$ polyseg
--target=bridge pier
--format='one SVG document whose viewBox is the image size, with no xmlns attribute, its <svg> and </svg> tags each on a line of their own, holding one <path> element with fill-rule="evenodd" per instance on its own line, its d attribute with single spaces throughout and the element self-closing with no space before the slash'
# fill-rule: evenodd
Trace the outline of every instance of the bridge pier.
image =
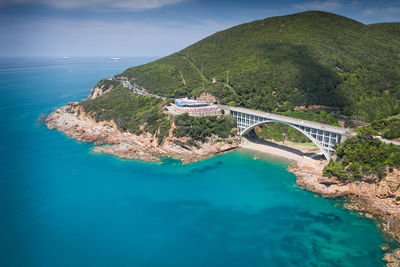
<svg viewBox="0 0 400 267">
<path fill-rule="evenodd" d="M 328 161 L 336 152 L 334 147 L 344 141 L 349 136 L 354 135 L 345 129 L 339 127 L 303 120 L 289 117 L 266 112 L 257 111 L 243 108 L 221 106 L 220 108 L 224 110 L 224 114 L 232 114 L 236 119 L 240 135 L 244 135 L 245 134 L 258 125 L 265 123 L 275 122 L 284 124 L 296 129 L 302 133 L 318 147 Z"/>
</svg>

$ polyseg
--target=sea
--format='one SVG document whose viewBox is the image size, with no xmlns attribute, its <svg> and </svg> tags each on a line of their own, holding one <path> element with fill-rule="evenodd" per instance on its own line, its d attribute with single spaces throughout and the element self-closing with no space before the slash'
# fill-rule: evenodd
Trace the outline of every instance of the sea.
<svg viewBox="0 0 400 267">
<path fill-rule="evenodd" d="M 120 73 L 129 67 L 150 62 L 155 58 L 122 58 L 118 62 L 104 58 L 0 58 L 0 136 L 1 144 L 0 167 L 0 266 L 56 267 L 75 266 L 243 266 L 384 266 L 380 245 L 389 241 L 384 239 L 373 220 L 364 218 L 342 207 L 344 199 L 326 199 L 297 187 L 294 175 L 286 170 L 290 162 L 265 156 L 255 161 L 253 152 L 237 151 L 183 166 L 178 160 L 166 159 L 160 164 L 121 159 L 91 152 L 93 144 L 78 142 L 55 130 L 48 130 L 43 121 L 45 115 L 70 102 L 85 99 L 98 80 Z"/>
</svg>

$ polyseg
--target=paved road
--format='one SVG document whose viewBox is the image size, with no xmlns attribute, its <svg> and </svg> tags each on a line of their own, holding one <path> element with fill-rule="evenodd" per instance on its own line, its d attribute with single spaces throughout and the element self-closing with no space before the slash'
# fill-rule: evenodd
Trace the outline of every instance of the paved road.
<svg viewBox="0 0 400 267">
<path fill-rule="evenodd" d="M 376 138 L 380 139 L 380 141 L 381 141 L 388 144 L 392 144 L 400 146 L 400 142 L 398 142 L 382 138 L 381 136 L 373 136 Z"/>
<path fill-rule="evenodd" d="M 343 135 L 351 136 L 357 135 L 344 128 L 324 124 L 295 118 L 279 115 L 272 113 L 264 112 L 245 108 L 239 107 L 234 107 L 222 105 L 218 105 L 221 109 L 230 110 L 236 111 L 258 116 L 265 117 L 275 120 L 296 124 L 323 130 L 339 133 Z M 162 99 L 167 99 L 164 97 L 148 93 L 135 87 L 131 85 L 129 81 L 123 81 L 123 86 L 128 88 L 135 93 L 142 95 L 154 97 Z M 379 136 L 374 136 L 379 139 L 383 142 L 389 144 L 399 145 L 400 147 L 400 142 L 393 141 L 385 139 Z"/>
<path fill-rule="evenodd" d="M 122 81 L 124 87 L 126 87 L 133 91 L 134 93 L 142 95 L 154 97 L 162 99 L 167 99 L 164 97 L 148 93 L 135 87 L 131 85 L 129 81 Z"/>
</svg>

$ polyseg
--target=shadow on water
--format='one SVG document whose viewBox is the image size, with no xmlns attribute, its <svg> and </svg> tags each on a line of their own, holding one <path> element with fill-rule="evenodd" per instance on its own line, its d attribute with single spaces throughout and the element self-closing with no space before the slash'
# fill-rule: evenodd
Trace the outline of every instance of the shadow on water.
<svg viewBox="0 0 400 267">
<path fill-rule="evenodd" d="M 181 160 L 168 157 L 165 157 L 161 159 L 161 163 L 165 166 L 177 167 L 181 167 L 185 166 L 186 168 L 190 169 L 190 172 L 199 174 L 214 170 L 215 169 L 223 165 L 223 161 L 221 160 L 216 160 L 218 161 L 212 160 L 210 161 L 207 159 L 201 161 L 196 164 L 191 163 L 187 164 L 182 164 Z M 192 167 L 192 166 L 196 166 L 197 167 Z"/>
<path fill-rule="evenodd" d="M 165 165 L 174 166 L 179 167 L 177 166 L 181 166 L 183 165 L 181 161 L 179 160 L 168 157 L 165 157 L 161 158 L 161 163 Z"/>
<path fill-rule="evenodd" d="M 202 201 L 188 201 L 182 202 L 169 203 L 168 207 L 162 208 L 178 220 L 185 218 L 188 214 L 197 220 L 191 221 L 188 230 L 193 232 L 199 237 L 198 241 L 204 243 L 221 252 L 228 251 L 233 252 L 228 256 L 233 257 L 242 253 L 264 255 L 265 262 L 277 263 L 284 259 L 285 266 L 337 266 L 350 266 L 352 261 L 361 263 L 370 261 L 376 257 L 373 251 L 360 251 L 357 246 L 349 247 L 344 250 L 337 250 L 333 253 L 327 253 L 347 238 L 347 234 L 341 228 L 343 223 L 336 213 L 325 212 L 312 212 L 299 208 L 282 205 L 264 209 L 255 212 L 233 209 L 227 206 L 218 208 Z M 212 240 L 221 240 L 226 240 L 218 248 L 214 247 Z M 212 224 L 209 218 L 213 219 Z M 231 244 L 241 244 L 236 246 Z"/>
<path fill-rule="evenodd" d="M 194 168 L 190 171 L 197 173 L 202 174 L 213 170 L 217 168 L 218 168 L 223 165 L 223 162 L 219 160 L 220 161 L 213 162 L 212 164 L 208 164 L 204 166 Z"/>
</svg>

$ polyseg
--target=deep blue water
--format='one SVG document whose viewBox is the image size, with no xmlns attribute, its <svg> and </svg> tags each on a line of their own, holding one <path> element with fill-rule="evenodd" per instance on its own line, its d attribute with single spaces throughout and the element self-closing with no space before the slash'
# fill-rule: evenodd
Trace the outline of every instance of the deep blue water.
<svg viewBox="0 0 400 267">
<path fill-rule="evenodd" d="M 50 59 L 0 59 L 0 130 L 1 145 L 0 174 L 0 266 L 301 266 L 382 266 L 380 246 L 384 242 L 373 222 L 335 205 L 339 200 L 323 199 L 296 187 L 294 176 L 286 171 L 287 162 L 266 157 L 261 160 L 253 160 L 250 152 L 235 152 L 184 166 L 174 161 L 157 164 L 122 160 L 109 156 L 91 153 L 91 144 L 77 142 L 54 130 L 49 130 L 38 120 L 39 116 L 71 101 L 78 101 L 85 97 L 98 80 L 122 72 L 126 67 L 149 62 L 149 58 L 135 58 L 111 61 L 100 58 L 79 58 L 70 60 Z"/>
</svg>

